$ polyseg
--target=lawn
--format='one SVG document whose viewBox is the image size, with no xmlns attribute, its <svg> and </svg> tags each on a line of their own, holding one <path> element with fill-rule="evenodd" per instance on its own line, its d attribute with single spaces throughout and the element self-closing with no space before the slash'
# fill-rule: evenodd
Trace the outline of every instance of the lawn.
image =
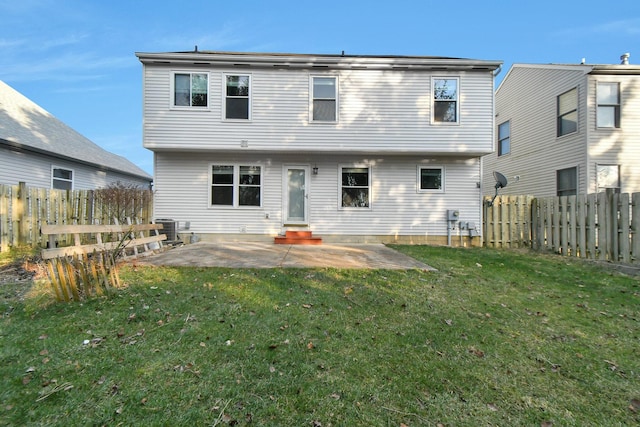
<svg viewBox="0 0 640 427">
<path fill-rule="evenodd" d="M 624 275 L 613 269 L 566 258 L 529 252 L 399 245 L 398 249 L 437 268 L 438 272 L 384 270 L 167 268 L 126 265 L 120 275 L 129 286 L 112 296 L 81 303 L 46 304 L 38 287 L 20 298 L 24 284 L 0 284 L 0 425 L 89 425 L 424 426 L 494 426 L 637 425 L 640 421 L 640 277 Z"/>
</svg>

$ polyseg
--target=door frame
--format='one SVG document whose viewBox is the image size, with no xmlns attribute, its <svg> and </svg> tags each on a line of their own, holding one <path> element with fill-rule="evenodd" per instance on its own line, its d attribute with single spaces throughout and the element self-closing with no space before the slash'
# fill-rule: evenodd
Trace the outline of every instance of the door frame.
<svg viewBox="0 0 640 427">
<path fill-rule="evenodd" d="M 282 210 L 282 220 L 283 226 L 291 225 L 294 226 L 309 226 L 309 205 L 310 183 L 310 164 L 284 164 L 283 167 Z M 305 200 L 304 209 L 304 218 L 302 221 L 290 220 L 288 219 L 289 197 L 289 182 L 288 171 L 292 169 L 304 170 L 305 176 L 305 181 L 304 196 Z"/>
</svg>

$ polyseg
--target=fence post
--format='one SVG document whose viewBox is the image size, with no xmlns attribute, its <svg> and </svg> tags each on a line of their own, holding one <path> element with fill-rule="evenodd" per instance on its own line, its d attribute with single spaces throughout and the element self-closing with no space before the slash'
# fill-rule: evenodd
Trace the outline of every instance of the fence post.
<svg viewBox="0 0 640 427">
<path fill-rule="evenodd" d="M 622 194 L 618 194 L 620 217 L 620 223 L 617 232 L 619 232 L 619 259 L 625 262 L 630 262 L 630 233 L 629 202 L 629 193 L 624 193 Z"/>
<path fill-rule="evenodd" d="M 22 245 L 26 244 L 27 240 L 26 236 L 27 236 L 26 206 L 27 194 L 26 182 L 19 182 L 16 200 L 16 218 L 18 222 L 18 234 L 17 232 L 18 240 L 17 239 L 18 245 Z"/>
<path fill-rule="evenodd" d="M 632 261 L 640 261 L 640 193 L 633 193 L 632 196 L 631 231 L 631 237 L 632 241 L 631 248 L 631 257 Z"/>
</svg>

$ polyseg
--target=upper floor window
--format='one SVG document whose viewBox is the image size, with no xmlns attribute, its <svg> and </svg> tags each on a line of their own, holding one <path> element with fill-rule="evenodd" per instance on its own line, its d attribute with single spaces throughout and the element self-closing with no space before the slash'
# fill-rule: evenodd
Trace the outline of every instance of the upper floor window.
<svg viewBox="0 0 640 427">
<path fill-rule="evenodd" d="M 444 168 L 439 166 L 418 166 L 418 192 L 444 192 Z"/>
<path fill-rule="evenodd" d="M 242 119 L 246 120 L 250 119 L 250 85 L 251 79 L 250 75 L 225 75 L 225 119 Z"/>
<path fill-rule="evenodd" d="M 208 74 L 204 73 L 188 73 L 174 72 L 173 91 L 173 106 L 198 107 L 208 107 Z"/>
<path fill-rule="evenodd" d="M 262 170 L 261 166 L 249 165 L 212 165 L 211 172 L 211 190 L 210 201 L 212 206 L 243 207 L 261 207 Z"/>
<path fill-rule="evenodd" d="M 556 171 L 557 191 L 557 196 L 564 196 L 577 195 L 577 167 L 568 168 Z"/>
<path fill-rule="evenodd" d="M 597 85 L 597 128 L 620 128 L 620 106 L 619 83 L 607 83 L 599 82 Z"/>
<path fill-rule="evenodd" d="M 370 168 L 366 167 L 345 167 L 340 167 L 341 183 L 341 208 L 370 208 Z"/>
<path fill-rule="evenodd" d="M 433 104 L 433 121 L 440 123 L 458 123 L 459 119 L 459 89 L 458 91 L 459 82 L 459 78 L 434 78 L 432 81 L 434 106 Z"/>
<path fill-rule="evenodd" d="M 69 169 L 54 167 L 52 167 L 52 189 L 69 190 L 73 190 L 73 171 Z"/>
<path fill-rule="evenodd" d="M 562 136 L 567 134 L 577 132 L 578 110 L 578 89 L 576 87 L 558 96 L 557 101 L 557 137 Z"/>
<path fill-rule="evenodd" d="M 313 122 L 337 122 L 338 90 L 337 77 L 320 77 L 314 76 L 312 79 L 312 103 L 311 107 L 312 111 L 311 116 Z"/>
<path fill-rule="evenodd" d="M 596 165 L 597 173 L 596 177 L 597 183 L 597 192 L 603 191 L 609 188 L 614 189 L 615 193 L 619 193 L 621 184 L 620 181 L 620 170 L 619 165 L 609 165 L 600 164 Z"/>
<path fill-rule="evenodd" d="M 498 130 L 498 156 L 506 155 L 510 153 L 510 121 L 507 121 L 499 125 Z"/>
</svg>

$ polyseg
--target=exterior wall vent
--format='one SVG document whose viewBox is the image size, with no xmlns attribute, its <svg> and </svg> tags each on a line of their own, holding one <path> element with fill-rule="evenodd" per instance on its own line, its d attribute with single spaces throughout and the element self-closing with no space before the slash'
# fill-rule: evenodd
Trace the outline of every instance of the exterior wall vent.
<svg viewBox="0 0 640 427">
<path fill-rule="evenodd" d="M 625 53 L 620 56 L 621 61 L 621 65 L 629 65 L 629 61 L 630 53 Z"/>
</svg>

